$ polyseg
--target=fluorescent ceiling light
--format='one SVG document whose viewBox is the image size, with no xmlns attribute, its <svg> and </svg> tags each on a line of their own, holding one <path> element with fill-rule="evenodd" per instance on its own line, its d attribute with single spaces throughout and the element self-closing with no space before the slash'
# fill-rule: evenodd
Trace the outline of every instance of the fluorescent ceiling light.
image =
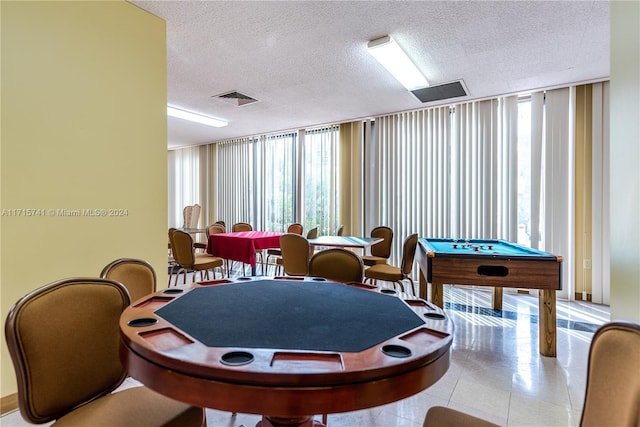
<svg viewBox="0 0 640 427">
<path fill-rule="evenodd" d="M 368 52 L 372 55 L 404 86 L 411 91 L 429 86 L 428 81 L 411 60 L 395 41 L 389 35 L 381 38 L 373 40 L 368 43 Z"/>
<path fill-rule="evenodd" d="M 223 127 L 228 125 L 228 122 L 223 120 L 217 119 L 199 114 L 186 111 L 169 106 L 167 106 L 167 112 L 168 116 L 174 117 L 198 123 L 210 126 L 217 127 Z"/>
</svg>

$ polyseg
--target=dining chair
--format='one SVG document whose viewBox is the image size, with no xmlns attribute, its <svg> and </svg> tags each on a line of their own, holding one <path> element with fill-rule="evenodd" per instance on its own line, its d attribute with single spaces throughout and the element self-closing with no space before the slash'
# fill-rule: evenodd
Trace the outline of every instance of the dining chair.
<svg viewBox="0 0 640 427">
<path fill-rule="evenodd" d="M 318 237 L 318 226 L 315 226 L 307 232 L 306 238 L 309 239 L 313 239 Z"/>
<path fill-rule="evenodd" d="M 130 303 L 128 291 L 122 283 L 100 278 L 71 278 L 48 284 L 24 296 L 10 309 L 5 326 L 5 336 L 18 383 L 18 401 L 21 414 L 28 422 L 38 424 L 54 422 L 59 427 L 108 426 L 143 426 L 204 427 L 206 423 L 204 410 L 166 397 L 144 386 L 130 388 L 114 392 L 125 380 L 127 373 L 120 360 L 120 333 L 119 324 L 121 313 Z"/>
<path fill-rule="evenodd" d="M 169 233 L 175 261 L 179 269 L 176 273 L 175 285 L 176 287 L 179 279 L 180 273 L 184 273 L 184 282 L 186 285 L 187 275 L 187 271 L 193 271 L 193 281 L 195 281 L 196 271 L 200 272 L 201 279 L 203 279 L 203 271 L 208 279 L 208 270 L 213 270 L 215 280 L 215 269 L 219 267 L 224 278 L 223 260 L 222 258 L 214 256 L 208 254 L 196 253 L 193 246 L 193 239 L 190 234 L 178 229 L 171 229 Z"/>
<path fill-rule="evenodd" d="M 199 219 L 201 211 L 201 207 L 198 203 L 193 205 L 186 206 L 183 210 L 183 228 L 189 229 L 190 228 L 197 228 L 199 223 Z"/>
<path fill-rule="evenodd" d="M 307 232 L 306 236 L 307 240 L 312 239 L 314 239 L 318 237 L 318 233 L 319 227 L 315 226 Z M 309 249 L 309 257 L 310 257 L 314 254 L 316 249 L 315 246 L 310 246 Z"/>
<path fill-rule="evenodd" d="M 272 248 L 267 250 L 267 255 L 266 260 L 264 265 L 263 263 L 263 272 L 266 264 L 267 268 L 269 265 L 270 258 L 273 257 L 275 258 L 274 264 L 277 271 L 278 262 L 277 258 L 282 256 L 282 251 L 278 248 Z M 287 228 L 287 233 L 292 233 L 302 235 L 303 231 L 303 226 L 299 223 L 291 223 Z"/>
<path fill-rule="evenodd" d="M 281 269 L 289 276 L 305 276 L 308 274 L 310 253 L 310 246 L 308 241 L 305 237 L 295 233 L 288 233 L 280 237 L 280 245 L 281 255 L 277 260 L 276 275 L 280 273 Z"/>
<path fill-rule="evenodd" d="M 239 222 L 232 225 L 232 232 L 252 231 L 253 227 L 249 223 L 243 222 Z"/>
<path fill-rule="evenodd" d="M 156 274 L 151 264 L 141 259 L 127 258 L 121 258 L 111 262 L 104 267 L 100 274 L 101 278 L 113 280 L 123 284 L 128 290 L 132 303 L 149 294 L 155 292 L 156 288 Z"/>
<path fill-rule="evenodd" d="M 371 246 L 370 253 L 372 254 L 362 256 L 363 262 L 365 266 L 371 266 L 377 264 L 386 264 L 391 253 L 393 238 L 393 231 L 390 227 L 384 226 L 379 226 L 372 229 L 370 236 L 373 238 L 382 238 L 384 241 Z"/>
<path fill-rule="evenodd" d="M 253 231 L 253 228 L 251 224 L 244 222 L 239 222 L 232 225 L 232 232 L 238 232 Z M 263 264 L 263 257 L 262 250 L 258 250 L 256 253 L 256 263 L 258 263 L 257 259 L 259 259 L 261 264 Z M 232 268 L 233 269 L 233 260 L 230 267 L 229 265 L 227 268 L 230 272 Z M 243 263 L 243 276 L 245 273 L 246 264 Z"/>
<path fill-rule="evenodd" d="M 340 224 L 336 230 L 336 235 L 338 236 L 342 236 L 344 233 L 344 225 Z"/>
<path fill-rule="evenodd" d="M 215 224 L 222 226 L 226 233 L 226 225 L 225 221 L 219 220 L 214 223 Z"/>
<path fill-rule="evenodd" d="M 207 227 L 207 236 L 209 236 L 215 234 L 225 233 L 226 231 L 225 227 L 219 223 L 215 223 Z"/>
<path fill-rule="evenodd" d="M 585 397 L 579 425 L 583 427 L 618 426 L 640 426 L 640 370 L 637 365 L 640 360 L 640 324 L 621 321 L 614 321 L 602 325 L 594 334 L 590 345 L 587 371 Z M 491 427 L 496 425 L 480 418 L 450 408 L 437 406 L 429 409 L 425 417 L 423 427 L 451 427 L 462 426 Z"/>
<path fill-rule="evenodd" d="M 315 253 L 311 258 L 309 262 L 309 275 L 315 277 L 320 277 L 344 283 L 354 282 L 361 283 L 363 280 L 363 272 L 364 266 L 361 258 L 355 253 L 349 250 L 341 248 L 330 248 Z"/>
<path fill-rule="evenodd" d="M 417 232 L 408 236 L 405 240 L 403 246 L 403 251 L 402 260 L 400 266 L 394 266 L 387 264 L 376 264 L 367 268 L 364 272 L 367 281 L 375 283 L 379 280 L 391 282 L 395 285 L 399 284 L 403 293 L 405 290 L 403 280 L 409 280 L 413 294 L 417 295 L 412 278 L 410 276 L 412 270 L 418 239 Z"/>
</svg>

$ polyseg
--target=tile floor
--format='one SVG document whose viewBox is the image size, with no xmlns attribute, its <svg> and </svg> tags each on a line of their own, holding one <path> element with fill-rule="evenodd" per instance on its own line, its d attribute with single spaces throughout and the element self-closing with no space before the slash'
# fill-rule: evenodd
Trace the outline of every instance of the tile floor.
<svg viewBox="0 0 640 427">
<path fill-rule="evenodd" d="M 433 386 L 412 397 L 395 403 L 356 412 L 328 415 L 328 427 L 420 427 L 428 408 L 435 405 L 449 406 L 487 419 L 503 426 L 578 426 L 584 395 L 589 344 L 596 328 L 609 320 L 609 307 L 590 303 L 557 301 L 557 358 L 542 357 L 538 352 L 538 296 L 505 291 L 502 312 L 490 309 L 491 293 L 488 289 L 445 286 L 446 311 L 456 324 L 451 365 L 447 373 Z M 261 417 L 254 415 L 229 413 L 207 409 L 208 427 L 253 427 Z M 0 417 L 0 426 L 7 427 L 29 426 L 16 411 Z M 136 386 L 135 380 L 127 380 L 123 387 Z"/>
</svg>

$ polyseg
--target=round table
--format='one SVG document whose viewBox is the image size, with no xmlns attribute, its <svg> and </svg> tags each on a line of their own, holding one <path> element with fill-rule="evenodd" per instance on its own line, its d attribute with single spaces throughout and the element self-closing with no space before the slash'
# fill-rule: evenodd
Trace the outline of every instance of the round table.
<svg viewBox="0 0 640 427">
<path fill-rule="evenodd" d="M 434 384 L 448 370 L 454 325 L 442 310 L 421 299 L 364 284 L 347 285 L 316 278 L 262 278 L 258 277 L 205 282 L 156 292 L 126 309 L 121 316 L 120 325 L 122 339 L 121 358 L 130 375 L 158 393 L 190 404 L 232 412 L 263 414 L 258 426 L 321 426 L 311 415 L 352 411 L 390 403 L 410 396 Z"/>
</svg>

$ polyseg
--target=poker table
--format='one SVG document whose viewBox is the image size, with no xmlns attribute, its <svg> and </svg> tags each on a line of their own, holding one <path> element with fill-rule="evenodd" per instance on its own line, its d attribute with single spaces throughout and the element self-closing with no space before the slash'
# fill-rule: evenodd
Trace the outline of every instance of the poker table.
<svg viewBox="0 0 640 427">
<path fill-rule="evenodd" d="M 153 293 L 126 309 L 121 316 L 121 358 L 130 375 L 157 392 L 189 404 L 232 412 L 260 414 L 264 416 L 257 426 L 321 426 L 312 415 L 352 411 L 385 404 L 408 397 L 432 385 L 446 372 L 449 366 L 454 326 L 443 310 L 421 299 L 365 284 L 345 285 L 318 278 L 272 278 L 253 277 L 203 282 Z"/>
<path fill-rule="evenodd" d="M 420 268 L 420 296 L 427 299 L 427 284 L 431 283 L 431 292 L 429 300 L 437 306 L 443 307 L 443 284 L 493 287 L 493 309 L 502 310 L 503 287 L 539 290 L 539 341 L 540 353 L 545 356 L 556 356 L 556 291 L 561 289 L 561 267 L 563 257 L 503 240 L 479 239 L 461 240 L 437 238 L 420 238 L 415 257 Z"/>
</svg>

